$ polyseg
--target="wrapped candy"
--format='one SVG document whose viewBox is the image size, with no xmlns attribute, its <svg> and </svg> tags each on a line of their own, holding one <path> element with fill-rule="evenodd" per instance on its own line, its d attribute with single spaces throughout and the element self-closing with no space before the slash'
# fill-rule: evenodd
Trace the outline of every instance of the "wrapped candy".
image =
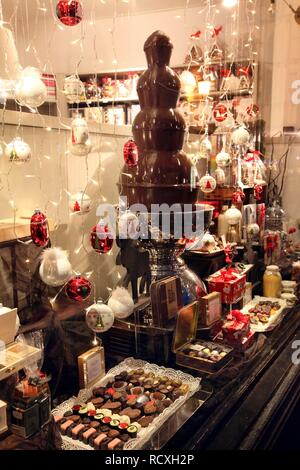
<svg viewBox="0 0 300 470">
<path fill-rule="evenodd" d="M 250 316 L 244 314 L 238 310 L 232 310 L 227 316 L 226 320 L 222 328 L 223 338 L 226 343 L 235 348 L 245 347 L 244 344 L 247 343 L 249 348 L 249 340 L 253 338 L 253 335 L 250 331 Z"/>
<path fill-rule="evenodd" d="M 237 273 L 237 271 L 233 268 L 228 269 L 224 268 L 223 269 L 210 276 L 208 280 L 209 292 L 220 292 L 222 295 L 222 303 L 231 304 L 235 303 L 243 296 L 246 284 L 246 275 Z"/>
</svg>

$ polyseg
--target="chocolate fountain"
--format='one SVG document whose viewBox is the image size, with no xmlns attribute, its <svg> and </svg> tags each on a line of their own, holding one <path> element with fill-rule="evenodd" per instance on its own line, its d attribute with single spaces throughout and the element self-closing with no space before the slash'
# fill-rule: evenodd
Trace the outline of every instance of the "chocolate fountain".
<svg viewBox="0 0 300 470">
<path fill-rule="evenodd" d="M 144 205 L 146 215 L 140 212 L 140 216 L 148 217 L 148 239 L 139 242 L 149 250 L 151 275 L 152 281 L 172 275 L 179 275 L 185 291 L 185 277 L 190 301 L 197 296 L 196 291 L 202 284 L 198 277 L 190 271 L 178 257 L 184 249 L 184 215 L 190 216 L 194 225 L 201 219 L 201 231 L 204 235 L 211 221 L 213 208 L 208 205 L 197 205 L 198 190 L 198 184 L 192 181 L 191 174 L 191 162 L 182 150 L 186 129 L 186 125 L 183 117 L 177 108 L 180 91 L 180 80 L 178 76 L 169 66 L 173 46 L 169 37 L 157 30 L 146 41 L 144 46 L 148 67 L 138 81 L 137 89 L 141 109 L 134 121 L 132 129 L 134 139 L 138 148 L 139 157 L 137 165 L 133 167 L 125 166 L 119 180 L 119 187 L 120 195 L 127 197 L 128 207 L 138 203 Z M 176 205 L 176 213 L 170 212 L 170 227 L 168 233 L 163 229 L 162 222 L 164 215 L 164 207 L 155 214 L 154 204 L 171 206 Z M 183 237 L 176 237 L 179 223 Z M 183 205 L 189 205 L 188 209 Z M 152 217 L 149 216 L 152 209 Z"/>
</svg>

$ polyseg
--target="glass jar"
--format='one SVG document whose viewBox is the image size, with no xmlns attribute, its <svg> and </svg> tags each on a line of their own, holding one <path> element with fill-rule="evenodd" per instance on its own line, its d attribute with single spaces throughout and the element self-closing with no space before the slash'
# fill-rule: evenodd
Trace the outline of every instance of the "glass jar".
<svg viewBox="0 0 300 470">
<path fill-rule="evenodd" d="M 280 298 L 281 293 L 282 279 L 280 272 L 279 267 L 275 265 L 271 265 L 267 267 L 263 277 L 263 287 L 264 297 L 275 298 Z"/>
</svg>

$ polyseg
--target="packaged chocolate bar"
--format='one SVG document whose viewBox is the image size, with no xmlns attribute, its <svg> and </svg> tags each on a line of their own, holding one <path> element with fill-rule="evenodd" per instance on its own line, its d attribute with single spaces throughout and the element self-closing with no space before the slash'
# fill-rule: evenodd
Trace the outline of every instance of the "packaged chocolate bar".
<svg viewBox="0 0 300 470">
<path fill-rule="evenodd" d="M 178 311 L 182 306 L 182 297 L 181 282 L 178 276 L 171 276 L 152 283 L 150 290 L 152 311 L 153 325 L 157 327 L 166 327 L 171 320 L 176 317 Z"/>
<path fill-rule="evenodd" d="M 222 305 L 221 294 L 218 292 L 213 292 L 199 299 L 199 311 L 198 324 L 198 328 L 204 326 L 209 326 L 221 319 L 222 313 Z"/>
</svg>

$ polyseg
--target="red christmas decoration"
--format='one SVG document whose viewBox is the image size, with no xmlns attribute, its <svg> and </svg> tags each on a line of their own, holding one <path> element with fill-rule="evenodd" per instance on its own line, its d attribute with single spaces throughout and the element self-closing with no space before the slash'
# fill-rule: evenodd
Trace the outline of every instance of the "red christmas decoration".
<svg viewBox="0 0 300 470">
<path fill-rule="evenodd" d="M 90 238 L 90 242 L 93 249 L 98 253 L 104 254 L 108 253 L 111 249 L 113 245 L 113 239 L 110 234 L 109 231 L 108 225 L 102 225 L 100 222 L 99 224 L 94 226 L 91 231 Z"/>
<path fill-rule="evenodd" d="M 219 36 L 219 35 L 222 30 L 222 26 L 220 26 L 222 25 L 218 26 L 214 28 L 213 29 L 212 37 L 214 38 L 215 37 Z"/>
<path fill-rule="evenodd" d="M 79 275 L 69 280 L 65 288 L 66 294 L 69 298 L 70 299 L 79 302 L 81 302 L 89 297 L 91 293 L 92 289 L 92 284 L 85 278 Z"/>
<path fill-rule="evenodd" d="M 136 144 L 133 139 L 129 139 L 125 144 L 123 149 L 123 153 L 125 164 L 129 166 L 129 167 L 133 167 L 137 165 L 138 161 L 138 149 Z"/>
<path fill-rule="evenodd" d="M 210 181 L 208 179 L 205 186 L 205 189 L 212 189 L 212 186 Z"/>
<path fill-rule="evenodd" d="M 80 205 L 78 201 L 75 201 L 74 207 L 73 208 L 73 212 L 80 212 L 81 210 Z"/>
<path fill-rule="evenodd" d="M 242 205 L 245 199 L 245 193 L 241 190 L 243 189 L 239 188 L 232 194 L 232 203 L 237 206 L 238 206 Z"/>
<path fill-rule="evenodd" d="M 195 32 L 190 35 L 190 38 L 193 39 L 199 39 L 201 35 L 202 34 L 200 30 L 199 30 Z"/>
<path fill-rule="evenodd" d="M 249 65 L 248 67 L 239 67 L 238 69 L 238 73 L 237 71 L 238 76 L 240 76 L 244 75 L 245 76 L 249 76 L 250 69 Z"/>
<path fill-rule="evenodd" d="M 213 110 L 213 115 L 214 119 L 218 122 L 222 122 L 226 120 L 228 116 L 228 111 L 227 107 L 223 104 L 219 104 L 215 106 Z"/>
<path fill-rule="evenodd" d="M 249 105 L 246 109 L 247 114 L 251 117 L 256 117 L 259 113 L 260 110 L 258 105 L 254 104 L 250 104 L 252 105 Z"/>
<path fill-rule="evenodd" d="M 227 68 L 222 68 L 220 72 L 221 76 L 221 77 L 228 78 L 231 74 L 231 70 Z"/>
<path fill-rule="evenodd" d="M 262 198 L 263 189 L 262 185 L 257 184 L 257 185 L 254 186 L 254 198 L 258 201 L 260 201 Z"/>
<path fill-rule="evenodd" d="M 48 244 L 49 238 L 49 232 L 47 219 L 45 215 L 37 208 L 31 218 L 30 227 L 31 236 L 32 240 L 35 245 L 40 247 L 44 247 Z"/>
<path fill-rule="evenodd" d="M 82 19 L 83 15 L 83 11 L 82 6 L 80 2 L 76 0 L 61 0 L 57 3 L 56 10 L 56 14 L 59 20 L 66 26 L 74 26 L 80 23 Z"/>
</svg>

